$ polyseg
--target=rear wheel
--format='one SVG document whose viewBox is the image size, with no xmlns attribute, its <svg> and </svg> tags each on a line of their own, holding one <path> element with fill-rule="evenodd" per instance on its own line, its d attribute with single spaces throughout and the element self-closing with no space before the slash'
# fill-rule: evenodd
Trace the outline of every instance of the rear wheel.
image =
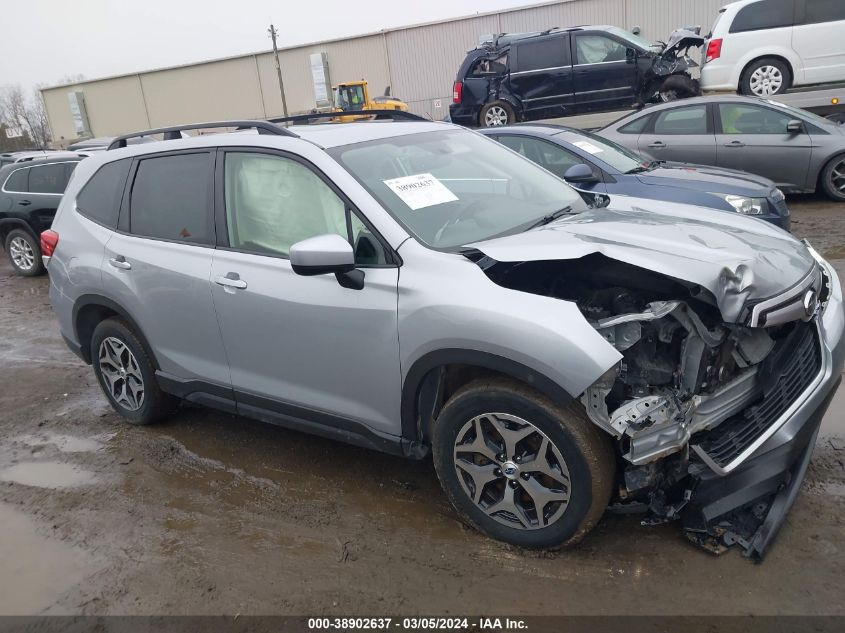
<svg viewBox="0 0 845 633">
<path fill-rule="evenodd" d="M 740 92 L 744 95 L 763 97 L 768 97 L 783 93 L 790 87 L 792 79 L 791 72 L 785 63 L 775 58 L 764 58 L 751 63 L 743 72 L 740 82 Z"/>
<path fill-rule="evenodd" d="M 835 157 L 827 163 L 821 173 L 820 179 L 822 188 L 827 196 L 836 201 L 841 202 L 845 202 L 845 153 Z"/>
<path fill-rule="evenodd" d="M 522 384 L 505 380 L 480 380 L 467 385 L 450 399 L 434 424 L 432 438 L 434 464 L 443 489 L 463 521 L 492 537 L 521 547 L 550 548 L 577 543 L 599 520 L 610 498 L 615 474 L 615 458 L 610 442 L 588 419 L 579 403 L 563 408 Z"/>
<path fill-rule="evenodd" d="M 162 391 L 159 387 L 155 377 L 155 369 L 152 361 L 137 336 L 123 320 L 116 318 L 109 318 L 98 324 L 94 331 L 91 342 L 91 356 L 94 370 L 103 391 L 114 409 L 131 424 L 144 425 L 159 421 L 175 410 L 178 400 Z"/>
<path fill-rule="evenodd" d="M 11 264 L 17 273 L 24 276 L 36 276 L 45 272 L 41 257 L 40 245 L 35 237 L 23 229 L 13 229 L 7 236 L 5 243 L 5 248 Z"/>
<path fill-rule="evenodd" d="M 515 117 L 513 109 L 509 104 L 503 101 L 496 101 L 487 104 L 481 109 L 480 116 L 480 125 L 483 127 L 494 127 L 507 125 L 515 122 Z"/>
</svg>

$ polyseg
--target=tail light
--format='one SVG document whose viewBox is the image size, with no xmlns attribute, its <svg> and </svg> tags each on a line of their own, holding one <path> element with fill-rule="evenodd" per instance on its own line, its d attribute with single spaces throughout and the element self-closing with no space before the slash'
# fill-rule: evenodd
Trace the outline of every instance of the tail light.
<svg viewBox="0 0 845 633">
<path fill-rule="evenodd" d="M 42 256 L 47 258 L 52 257 L 59 240 L 59 234 L 51 230 L 44 230 L 40 236 L 40 245 Z"/>
<path fill-rule="evenodd" d="M 456 81 L 453 85 L 453 103 L 460 104 L 462 100 L 462 93 L 463 85 L 461 81 Z"/>
<path fill-rule="evenodd" d="M 721 54 L 721 49 L 723 41 L 722 37 L 717 39 L 713 39 L 709 41 L 707 46 L 705 59 L 705 63 L 712 61 L 719 58 Z"/>
</svg>

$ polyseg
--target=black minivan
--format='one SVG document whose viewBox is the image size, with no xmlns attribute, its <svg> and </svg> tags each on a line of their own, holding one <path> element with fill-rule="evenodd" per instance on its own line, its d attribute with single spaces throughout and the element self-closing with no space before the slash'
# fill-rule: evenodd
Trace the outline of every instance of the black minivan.
<svg viewBox="0 0 845 633">
<path fill-rule="evenodd" d="M 462 125 L 488 127 L 547 117 L 556 117 L 587 112 L 621 109 L 656 100 L 669 100 L 697 95 L 699 91 L 697 82 L 690 77 L 688 70 L 698 64 L 688 56 L 689 49 L 703 45 L 703 38 L 694 30 L 680 29 L 673 32 L 666 44 L 653 43 L 615 26 L 589 26 L 530 33 L 497 35 L 470 51 L 461 66 L 453 88 L 453 102 L 450 107 L 451 121 Z"/>
</svg>

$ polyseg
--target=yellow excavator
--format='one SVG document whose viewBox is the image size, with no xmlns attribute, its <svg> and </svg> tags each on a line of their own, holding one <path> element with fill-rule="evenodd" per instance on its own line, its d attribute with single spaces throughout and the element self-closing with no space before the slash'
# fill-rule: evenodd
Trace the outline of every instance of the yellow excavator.
<svg viewBox="0 0 845 633">
<path fill-rule="evenodd" d="M 373 118 L 373 115 L 355 115 L 354 112 L 358 110 L 391 110 L 408 111 L 408 105 L 400 99 L 390 96 L 390 87 L 386 87 L 384 96 L 370 98 L 368 88 L 368 81 L 363 80 L 341 83 L 333 87 L 333 107 L 332 112 L 341 112 L 345 114 L 331 118 L 334 122 L 345 122 Z"/>
</svg>

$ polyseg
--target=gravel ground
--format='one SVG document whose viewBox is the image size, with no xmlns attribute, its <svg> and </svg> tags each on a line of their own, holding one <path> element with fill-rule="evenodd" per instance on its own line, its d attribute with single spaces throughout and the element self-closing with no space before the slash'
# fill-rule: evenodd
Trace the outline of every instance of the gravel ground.
<svg viewBox="0 0 845 633">
<path fill-rule="evenodd" d="M 441 492 L 430 462 L 412 462 L 206 410 L 188 407 L 164 424 L 146 428 L 125 426 L 107 405 L 90 370 L 63 346 L 47 299 L 47 277 L 31 279 L 14 276 L 4 256 L 0 269 L 0 429 L 0 614 L 638 614 L 845 614 L 840 574 L 845 564 L 845 398 L 841 391 L 828 415 L 803 489 L 765 563 L 753 566 L 734 551 L 717 558 L 688 544 L 677 525 L 642 527 L 635 517 L 607 516 L 579 548 L 557 553 L 521 552 L 461 527 Z M 809 196 L 791 199 L 794 232 L 832 259 L 845 278 L 845 207 Z"/>
</svg>

